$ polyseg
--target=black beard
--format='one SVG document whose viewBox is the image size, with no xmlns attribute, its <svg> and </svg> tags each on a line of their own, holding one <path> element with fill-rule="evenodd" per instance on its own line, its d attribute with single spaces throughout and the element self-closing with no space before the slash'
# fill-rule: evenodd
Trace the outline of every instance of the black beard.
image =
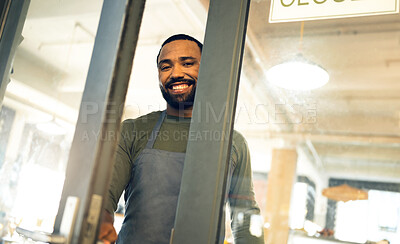
<svg viewBox="0 0 400 244">
<path fill-rule="evenodd" d="M 170 106 L 178 110 L 181 110 L 192 107 L 194 102 L 196 88 L 194 80 L 190 80 L 190 81 L 189 85 L 193 86 L 189 93 L 185 94 L 183 94 L 171 95 L 168 90 L 168 88 L 164 88 L 161 84 L 160 89 L 163 97 Z M 170 84 L 181 81 L 182 80 L 174 80 L 167 82 L 164 87 L 168 87 Z"/>
</svg>

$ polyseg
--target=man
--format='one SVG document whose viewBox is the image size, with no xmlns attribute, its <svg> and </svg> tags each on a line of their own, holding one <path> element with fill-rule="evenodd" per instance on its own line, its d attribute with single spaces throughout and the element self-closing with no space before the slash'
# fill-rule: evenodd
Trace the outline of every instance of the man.
<svg viewBox="0 0 400 244">
<path fill-rule="evenodd" d="M 166 111 L 154 112 L 136 119 L 123 121 L 120 142 L 117 151 L 113 174 L 109 192 L 109 198 L 105 205 L 105 213 L 99 236 L 100 240 L 113 242 L 117 236 L 112 226 L 114 213 L 120 196 L 125 189 L 126 210 L 124 222 L 118 237 L 117 243 L 123 243 L 158 244 L 169 243 L 171 230 L 173 228 L 180 186 L 188 135 L 201 57 L 202 44 L 192 37 L 181 34 L 169 37 L 162 45 L 157 58 L 157 63 L 159 78 L 159 83 L 162 94 L 167 103 Z M 228 200 L 231 208 L 232 228 L 236 243 L 263 243 L 263 236 L 257 237 L 251 235 L 249 228 L 251 215 L 259 215 L 259 209 L 254 199 L 254 195 L 251 176 L 250 156 L 244 139 L 239 133 L 234 132 L 233 137 L 231 159 L 231 168 L 228 181 Z"/>
</svg>

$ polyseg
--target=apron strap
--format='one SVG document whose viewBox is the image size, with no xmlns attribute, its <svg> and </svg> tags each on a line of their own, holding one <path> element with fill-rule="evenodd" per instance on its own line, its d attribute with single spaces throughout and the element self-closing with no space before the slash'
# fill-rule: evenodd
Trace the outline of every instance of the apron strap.
<svg viewBox="0 0 400 244">
<path fill-rule="evenodd" d="M 150 149 L 153 148 L 155 141 L 159 133 L 161 126 L 166 115 L 166 110 L 164 110 L 161 114 L 159 118 L 150 135 L 150 137 L 146 145 L 146 149 Z"/>
</svg>

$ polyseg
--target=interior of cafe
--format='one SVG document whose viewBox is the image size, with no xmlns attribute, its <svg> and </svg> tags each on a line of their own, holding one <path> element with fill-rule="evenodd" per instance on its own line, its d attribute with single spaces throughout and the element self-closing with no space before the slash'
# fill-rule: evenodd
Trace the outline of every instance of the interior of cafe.
<svg viewBox="0 0 400 244">
<path fill-rule="evenodd" d="M 255 196 L 261 212 L 265 243 L 283 244 L 376 243 L 400 243 L 400 17 L 398 13 L 283 21 L 272 21 L 272 0 L 253 0 L 250 5 L 236 110 L 234 114 L 234 128 L 245 137 L 250 151 Z M 17 227 L 43 232 L 53 232 L 61 197 L 82 99 L 103 6 L 103 0 L 31 0 L 19 44 L 14 55 L 10 77 L 1 106 L 0 119 L 0 243 L 39 243 L 16 232 Z M 206 30 L 209 0 L 147 0 L 143 15 L 125 103 L 117 112 L 125 119 L 133 119 L 153 111 L 163 110 L 167 107 L 159 88 L 156 58 L 162 42 L 172 34 L 185 33 L 203 42 Z M 121 197 L 114 225 L 118 231 L 123 222 L 124 201 Z M 225 243 L 234 243 L 228 213 L 226 221 Z M 279 242 L 272 241 L 275 232 L 283 235 Z M 281 1 L 292 7 L 301 1 Z M 302 1 L 310 6 L 316 2 Z M 348 1 L 334 1 L 339 5 Z M 93 107 L 86 107 L 89 113 Z"/>
</svg>

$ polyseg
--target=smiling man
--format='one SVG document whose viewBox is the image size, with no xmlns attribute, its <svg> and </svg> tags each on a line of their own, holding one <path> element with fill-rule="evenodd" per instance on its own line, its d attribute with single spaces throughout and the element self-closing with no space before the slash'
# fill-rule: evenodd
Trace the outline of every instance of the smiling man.
<svg viewBox="0 0 400 244">
<path fill-rule="evenodd" d="M 167 110 L 154 112 L 136 119 L 123 121 L 120 140 L 117 150 L 111 184 L 109 190 L 109 197 L 105 204 L 104 216 L 100 231 L 99 238 L 107 243 L 113 242 L 118 238 L 117 243 L 164 244 L 168 244 L 174 223 L 180 187 L 187 142 L 190 138 L 188 136 L 201 58 L 202 44 L 191 36 L 180 34 L 169 37 L 162 45 L 157 58 L 157 65 L 161 92 L 167 103 Z M 250 226 L 250 220 L 252 216 L 259 216 L 259 209 L 254 199 L 250 156 L 245 139 L 234 130 L 233 136 L 230 168 L 226 195 L 231 209 L 232 229 L 236 244 L 244 243 L 249 244 L 263 243 L 262 231 L 249 231 L 263 226 Z M 117 236 L 113 227 L 113 213 L 116 209 L 119 198 L 124 190 L 126 205 L 125 218 L 120 232 Z M 220 243 L 224 242 L 222 233 Z"/>
<path fill-rule="evenodd" d="M 163 96 L 167 103 L 167 114 L 177 116 L 191 117 L 195 94 L 198 73 L 200 65 L 202 46 L 202 44 L 196 40 L 189 40 L 173 39 L 180 37 L 178 36 L 169 38 L 162 47 L 157 58 L 160 87 Z"/>
</svg>

